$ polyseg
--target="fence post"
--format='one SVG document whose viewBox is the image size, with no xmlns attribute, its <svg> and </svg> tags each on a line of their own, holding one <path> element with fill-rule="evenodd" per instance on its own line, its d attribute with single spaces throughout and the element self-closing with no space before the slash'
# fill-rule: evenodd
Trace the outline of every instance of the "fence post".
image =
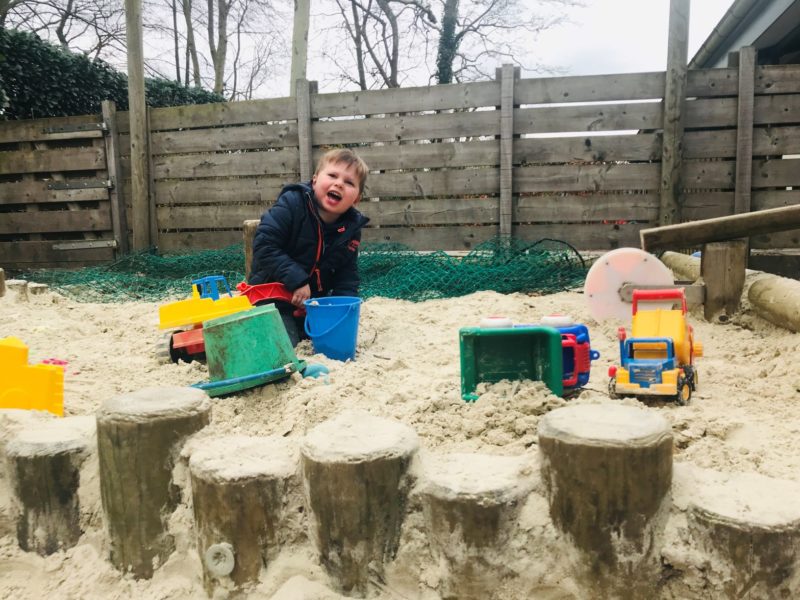
<svg viewBox="0 0 800 600">
<path fill-rule="evenodd" d="M 755 80 L 756 51 L 754 47 L 742 47 L 738 54 L 738 100 L 737 123 L 736 174 L 735 179 L 734 214 L 750 212 L 751 208 L 753 131 L 754 94 Z"/>
<path fill-rule="evenodd" d="M 103 120 L 107 129 L 105 140 L 107 171 L 111 186 L 109 195 L 113 233 L 117 245 L 115 251 L 117 257 L 129 253 L 127 225 L 125 210 L 124 194 L 119 175 L 121 171 L 120 165 L 119 136 L 116 118 L 116 104 L 109 100 L 103 100 L 101 106 Z"/>
<path fill-rule="evenodd" d="M 511 236 L 512 232 L 514 214 L 513 203 L 513 170 L 514 104 L 514 81 L 519 75 L 519 69 L 510 64 L 504 64 L 500 70 L 501 93 L 500 104 L 500 197 L 499 216 L 499 235 L 504 236 Z"/>
<path fill-rule="evenodd" d="M 310 180 L 313 174 L 312 153 L 311 124 L 311 110 L 310 99 L 311 89 L 315 82 L 310 82 L 305 79 L 297 79 L 295 82 L 295 92 L 297 112 L 298 136 L 298 142 L 300 169 L 300 181 L 306 181 Z"/>
<path fill-rule="evenodd" d="M 689 8 L 690 0 L 670 0 L 668 51 L 663 114 L 663 130 L 659 218 L 659 225 L 668 225 L 680 222 L 680 215 L 682 188 L 682 140 L 684 131 L 688 44 Z"/>
</svg>

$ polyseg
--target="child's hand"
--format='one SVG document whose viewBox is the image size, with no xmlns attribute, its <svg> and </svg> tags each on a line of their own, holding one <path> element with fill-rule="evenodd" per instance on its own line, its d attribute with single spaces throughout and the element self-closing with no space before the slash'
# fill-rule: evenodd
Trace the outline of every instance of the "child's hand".
<svg viewBox="0 0 800 600">
<path fill-rule="evenodd" d="M 309 283 L 295 290 L 294 290 L 291 302 L 295 306 L 302 307 L 304 301 L 309 299 L 311 294 Z"/>
</svg>

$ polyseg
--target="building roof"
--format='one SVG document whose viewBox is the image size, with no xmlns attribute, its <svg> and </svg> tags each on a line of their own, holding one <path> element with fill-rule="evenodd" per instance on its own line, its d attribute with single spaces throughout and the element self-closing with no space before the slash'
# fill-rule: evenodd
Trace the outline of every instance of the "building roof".
<svg viewBox="0 0 800 600">
<path fill-rule="evenodd" d="M 793 62 L 800 62 L 800 0 L 734 0 L 731 6 L 689 63 L 689 68 L 711 68 L 727 66 L 727 55 L 745 46 L 754 46 L 758 51 L 758 64 L 783 64 Z"/>
</svg>

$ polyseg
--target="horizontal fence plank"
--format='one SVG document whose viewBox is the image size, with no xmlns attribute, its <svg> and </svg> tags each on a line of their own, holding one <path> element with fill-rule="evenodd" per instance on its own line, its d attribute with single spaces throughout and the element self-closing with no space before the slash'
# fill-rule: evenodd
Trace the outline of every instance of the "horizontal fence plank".
<svg viewBox="0 0 800 600">
<path fill-rule="evenodd" d="M 800 186 L 800 158 L 796 159 L 785 159 L 757 160 L 753 162 L 752 177 L 752 188 L 756 189 L 770 187 L 785 187 Z"/>
<path fill-rule="evenodd" d="M 104 187 L 97 187 L 82 189 L 60 190 L 47 188 L 53 181 L 21 181 L 10 183 L 0 183 L 0 205 L 42 203 L 93 201 L 108 200 L 108 189 Z"/>
<path fill-rule="evenodd" d="M 296 181 L 296 177 L 288 178 L 252 177 L 254 178 L 221 178 L 205 180 L 181 180 L 175 181 L 165 180 L 157 181 L 155 186 L 157 205 L 176 204 L 208 204 L 217 202 L 223 205 L 240 202 L 256 204 L 266 207 L 274 203 L 284 185 Z M 130 181 L 125 183 L 125 197 L 130 199 Z"/>
<path fill-rule="evenodd" d="M 514 104 L 537 104 L 610 101 L 619 100 L 636 100 L 658 98 L 662 97 L 664 92 L 664 74 L 659 72 L 625 74 L 573 76 L 523 79 L 514 82 Z"/>
<path fill-rule="evenodd" d="M 105 169 L 105 151 L 103 147 L 79 147 L 75 148 L 40 150 L 26 150 L 6 152 L 0 152 L 0 174 L 4 175 L 22 173 L 81 171 Z"/>
<path fill-rule="evenodd" d="M 266 152 L 251 152 L 217 153 L 182 155 L 164 155 L 153 158 L 153 176 L 157 179 L 173 179 L 207 177 L 231 177 L 276 175 L 297 173 L 299 169 L 299 159 L 296 149 Z M 130 173 L 130 158 L 122 158 L 121 162 L 123 166 L 123 173 Z"/>
<path fill-rule="evenodd" d="M 93 248 L 74 250 L 57 250 L 53 248 L 54 244 L 69 243 L 65 240 L 58 241 L 28 241 L 0 242 L 0 264 L 7 269 L 54 268 L 75 268 L 86 265 L 107 263 L 114 259 L 114 248 Z M 86 241 L 82 239 L 73 241 Z"/>
<path fill-rule="evenodd" d="M 481 140 L 481 141 L 397 144 L 375 145 L 356 148 L 357 153 L 367 164 L 370 170 L 395 170 L 433 168 L 445 168 L 479 166 L 499 166 L 499 140 Z M 313 154 L 315 164 L 324 153 L 325 149 L 315 148 Z"/>
<path fill-rule="evenodd" d="M 159 232 L 158 251 L 163 254 L 176 254 L 192 252 L 207 249 L 220 249 L 235 244 L 243 244 L 243 233 L 241 224 L 237 229 L 210 231 L 180 232 Z M 244 264 L 241 269 L 244 270 Z"/>
<path fill-rule="evenodd" d="M 290 146 L 297 146 L 297 122 L 284 122 L 286 123 L 253 125 L 235 127 L 196 129 L 181 131 L 155 132 L 151 135 L 151 153 L 155 155 L 196 152 L 211 152 L 279 148 Z M 121 146 L 127 150 L 123 154 L 130 154 L 130 146 L 129 135 L 119 137 Z"/>
<path fill-rule="evenodd" d="M 56 139 L 64 139 L 64 133 L 52 133 L 47 130 L 56 130 L 78 126 L 102 123 L 102 114 L 89 115 L 13 121 L 0 121 L 0 144 L 29 141 L 50 141 Z M 73 136 L 77 138 L 83 137 L 81 133 Z"/>
<path fill-rule="evenodd" d="M 21 212 L 12 212 L 2 213 L 2 219 L 0 219 L 0 234 L 14 234 L 107 231 L 111 230 L 110 208 L 107 204 L 105 208 L 98 209 L 53 211 Z"/>
<path fill-rule="evenodd" d="M 737 134 L 735 129 L 708 131 L 686 131 L 684 138 L 684 158 L 690 159 L 697 158 L 733 158 L 736 153 L 736 140 Z M 788 126 L 774 127 L 762 127 L 753 127 L 753 156 L 791 154 L 800 153 L 800 128 Z"/>
<path fill-rule="evenodd" d="M 495 81 L 478 82 L 430 86 L 336 93 L 330 94 L 316 94 L 311 96 L 311 118 L 317 118 L 396 113 L 412 111 L 429 111 L 455 109 L 470 109 L 488 106 L 499 106 L 500 92 L 499 82 Z"/>
<path fill-rule="evenodd" d="M 265 208 L 259 205 L 237 204 L 229 204 L 227 205 L 199 205 L 157 206 L 157 213 L 159 229 L 164 230 L 175 230 L 237 228 L 241 227 L 244 220 L 251 219 L 259 219 Z"/>
<path fill-rule="evenodd" d="M 628 103 L 582 106 L 544 107 L 518 109 L 514 111 L 514 134 L 596 131 L 608 131 L 650 129 L 660 129 L 663 124 L 662 105 L 659 101 L 647 103 Z"/>
<path fill-rule="evenodd" d="M 480 243 L 498 235 L 498 226 L 480 226 L 369 228 L 365 229 L 362 236 L 362 244 L 382 242 L 402 243 L 416 250 L 470 250 Z M 549 224 L 545 225 L 514 225 L 512 233 L 515 237 L 533 242 L 542 239 L 554 239 L 566 242 L 577 248 L 603 250 L 626 246 L 638 246 L 638 235 L 639 227 L 635 225 L 618 225 Z"/>
<path fill-rule="evenodd" d="M 280 98 L 194 105 L 150 109 L 151 131 L 200 128 L 263 123 L 297 119 L 294 98 Z M 116 114 L 120 133 L 130 133 L 129 112 L 121 111 Z"/>
<path fill-rule="evenodd" d="M 375 202 L 366 201 L 359 204 L 357 209 L 370 218 L 370 226 L 402 226 L 456 224 L 470 223 L 475 224 L 497 224 L 499 220 L 499 197 L 486 198 L 413 199 L 407 200 L 390 200 Z"/>
<path fill-rule="evenodd" d="M 755 94 L 784 94 L 788 93 L 795 94 L 800 93 L 800 65 L 796 64 L 789 65 L 777 65 L 757 66 L 755 76 Z"/>
<path fill-rule="evenodd" d="M 686 102 L 686 128 L 735 127 L 737 115 L 737 98 L 698 99 Z M 797 122 L 800 111 L 800 94 L 787 94 L 783 95 L 759 96 L 754 97 L 754 110 L 753 119 L 754 125 L 777 125 Z"/>
<path fill-rule="evenodd" d="M 447 113 L 432 115 L 392 117 L 380 117 L 368 119 L 356 119 L 329 121 L 314 121 L 311 125 L 311 134 L 314 145 L 356 144 L 361 143 L 390 142 L 408 140 L 490 136 L 499 135 L 500 129 L 499 110 Z"/>
<path fill-rule="evenodd" d="M 555 165 L 518 167 L 514 173 L 514 192 L 565 192 L 590 191 L 655 190 L 659 188 L 660 164 L 652 163 L 617 164 L 608 163 L 597 165 L 593 164 Z"/>
<path fill-rule="evenodd" d="M 620 161 L 651 161 L 660 160 L 661 154 L 662 137 L 660 133 L 645 133 L 629 135 L 594 135 L 590 133 L 584 136 L 574 137 L 531 138 L 514 139 L 513 156 L 515 164 L 538 163 L 558 163 Z"/>
</svg>

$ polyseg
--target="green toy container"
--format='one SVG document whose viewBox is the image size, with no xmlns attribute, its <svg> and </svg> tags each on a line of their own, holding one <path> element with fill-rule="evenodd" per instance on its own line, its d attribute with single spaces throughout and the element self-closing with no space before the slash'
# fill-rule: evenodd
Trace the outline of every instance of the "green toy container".
<svg viewBox="0 0 800 600">
<path fill-rule="evenodd" d="M 504 380 L 528 380 L 543 381 L 555 395 L 561 396 L 563 392 L 562 340 L 560 332 L 552 327 L 531 326 L 529 327 L 489 328 L 470 327 L 460 329 L 461 392 L 463 400 L 474 401 L 478 399 L 476 392 L 477 385 L 482 382 L 495 383 Z"/>
<path fill-rule="evenodd" d="M 271 304 L 207 321 L 202 325 L 210 383 L 203 387 L 210 395 L 215 396 L 231 393 L 283 378 L 295 371 L 302 371 L 306 362 L 298 360 L 277 309 Z"/>
</svg>

